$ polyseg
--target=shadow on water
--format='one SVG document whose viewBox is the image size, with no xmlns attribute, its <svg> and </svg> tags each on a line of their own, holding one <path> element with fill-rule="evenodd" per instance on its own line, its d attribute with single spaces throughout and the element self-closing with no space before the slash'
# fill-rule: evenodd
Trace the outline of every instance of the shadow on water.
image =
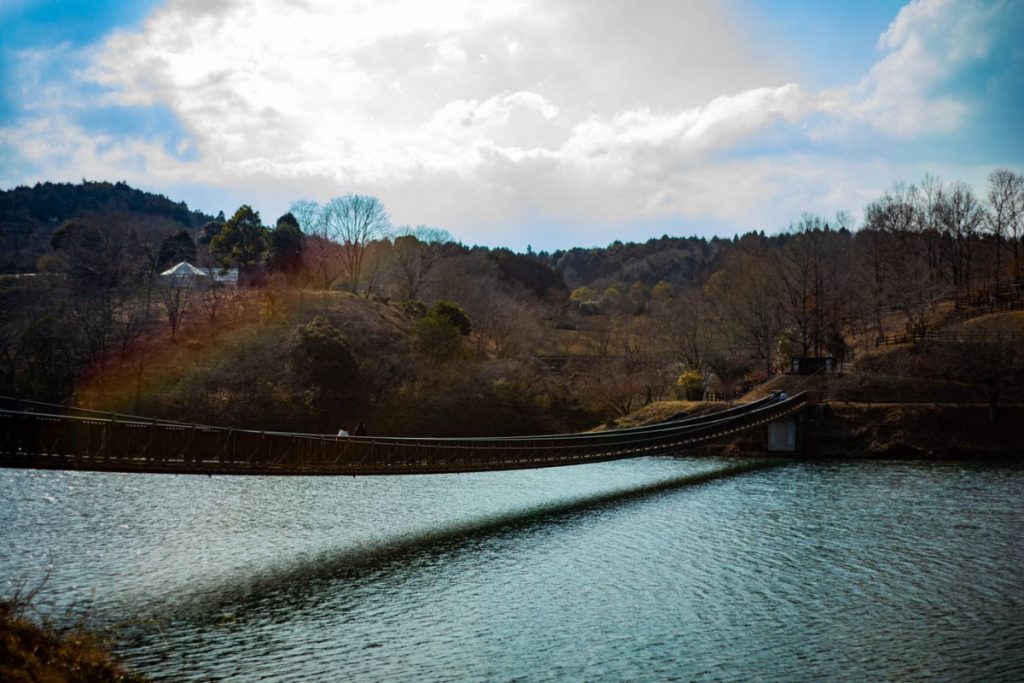
<svg viewBox="0 0 1024 683">
<path fill-rule="evenodd" d="M 672 478 L 647 485 L 563 501 L 398 538 L 388 542 L 321 554 L 263 570 L 254 575 L 205 586 L 170 603 L 152 606 L 149 616 L 137 615 L 131 622 L 149 624 L 183 620 L 198 624 L 244 619 L 249 615 L 284 609 L 290 611 L 303 608 L 322 597 L 329 584 L 342 580 L 353 586 L 383 575 L 402 581 L 402 573 L 414 573 L 418 567 L 439 565 L 439 560 L 458 553 L 489 539 L 535 531 L 565 522 L 576 516 L 637 503 L 657 495 L 755 471 L 777 467 L 789 460 L 749 460 L 714 471 Z"/>
</svg>

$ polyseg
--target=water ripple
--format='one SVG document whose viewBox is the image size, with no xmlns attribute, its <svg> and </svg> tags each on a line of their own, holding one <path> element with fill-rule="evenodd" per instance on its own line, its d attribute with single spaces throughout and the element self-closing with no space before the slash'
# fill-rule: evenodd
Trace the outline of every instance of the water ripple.
<svg viewBox="0 0 1024 683">
<path fill-rule="evenodd" d="M 957 680 L 1014 681 L 1024 678 L 1024 509 L 1024 470 L 921 463 L 794 463 L 782 466 L 690 459 L 646 458 L 555 470 L 435 477 L 332 479 L 213 478 L 22 472 L 0 472 L 0 522 L 7 550 L 0 555 L 0 575 L 33 581 L 54 565 L 42 601 L 54 609 L 85 602 L 97 622 L 122 625 L 121 651 L 133 665 L 156 678 L 170 680 L 534 681 Z"/>
</svg>

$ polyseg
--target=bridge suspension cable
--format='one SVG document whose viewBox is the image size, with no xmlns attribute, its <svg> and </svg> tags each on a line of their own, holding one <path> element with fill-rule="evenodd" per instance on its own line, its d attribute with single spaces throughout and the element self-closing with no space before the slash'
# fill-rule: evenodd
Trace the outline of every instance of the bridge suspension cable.
<svg viewBox="0 0 1024 683">
<path fill-rule="evenodd" d="M 784 400 L 762 399 L 700 416 L 676 418 L 652 425 L 599 432 L 508 437 L 449 438 L 338 436 L 330 435 L 226 428 L 128 416 L 45 412 L 0 409 L 0 466 L 104 471 L 288 475 L 368 475 L 487 471 L 571 465 L 681 451 L 706 442 L 759 427 L 801 411 L 810 396 L 804 391 Z"/>
</svg>

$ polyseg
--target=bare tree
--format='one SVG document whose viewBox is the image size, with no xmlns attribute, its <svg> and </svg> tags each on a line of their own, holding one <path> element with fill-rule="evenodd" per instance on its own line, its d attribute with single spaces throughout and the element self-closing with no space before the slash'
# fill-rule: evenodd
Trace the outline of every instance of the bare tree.
<svg viewBox="0 0 1024 683">
<path fill-rule="evenodd" d="M 859 278 L 865 283 L 862 289 L 866 295 L 862 298 L 866 300 L 876 337 L 884 337 L 883 317 L 887 310 L 887 293 L 890 288 L 888 271 L 885 266 L 884 255 L 887 244 L 885 232 L 866 227 L 858 233 L 856 242 L 859 257 L 856 261 L 861 268 Z"/>
<path fill-rule="evenodd" d="M 391 230 L 390 220 L 381 202 L 372 196 L 350 194 L 343 197 L 331 199 L 322 209 L 324 223 L 327 236 L 341 247 L 342 273 L 347 276 L 349 292 L 358 293 L 366 249 L 370 242 L 387 237 Z"/>
<path fill-rule="evenodd" d="M 641 394 L 642 405 L 646 405 L 654 401 L 663 399 L 678 377 L 681 366 L 667 358 L 661 353 L 653 328 L 656 323 L 647 317 L 640 317 L 634 321 L 626 322 L 619 330 L 617 346 L 624 361 L 626 370 L 636 378 Z"/>
<path fill-rule="evenodd" d="M 473 317 L 474 327 L 482 339 L 486 339 L 495 357 L 502 359 L 528 357 L 540 343 L 544 333 L 541 317 L 541 306 L 530 293 L 520 290 L 507 292 L 500 289 L 491 289 L 485 300 L 487 305 L 475 305 Z"/>
<path fill-rule="evenodd" d="M 662 356 L 689 369 L 700 372 L 706 382 L 710 373 L 706 358 L 715 344 L 715 327 L 708 303 L 699 291 L 684 291 L 678 295 L 652 301 L 649 314 L 652 325 L 650 331 L 653 340 L 657 343 Z"/>
<path fill-rule="evenodd" d="M 595 406 L 604 411 L 609 411 L 618 416 L 625 415 L 641 405 L 642 387 L 638 377 L 630 370 L 629 363 L 623 358 L 607 357 L 590 361 L 586 366 L 580 369 L 575 387 L 584 403 Z"/>
<path fill-rule="evenodd" d="M 309 200 L 303 200 L 293 203 L 290 210 L 304 232 L 312 238 L 307 243 L 318 278 L 323 289 L 328 289 L 341 277 L 345 277 L 347 290 L 359 294 L 364 264 L 369 245 L 376 240 L 386 239 L 390 236 L 391 228 L 390 220 L 381 202 L 373 196 L 350 194 L 342 197 L 336 197 L 321 205 Z"/>
<path fill-rule="evenodd" d="M 306 241 L 303 256 L 308 262 L 308 267 L 313 273 L 318 285 L 326 291 L 342 273 L 336 247 L 331 240 L 321 207 L 318 203 L 310 200 L 298 200 L 291 205 L 289 211 L 296 218 L 301 230 L 309 237 Z"/>
<path fill-rule="evenodd" d="M 64 283 L 70 298 L 75 301 L 68 313 L 79 333 L 76 337 L 89 364 L 105 361 L 115 349 L 123 359 L 127 348 L 138 338 L 147 321 L 138 319 L 140 311 L 136 297 L 136 289 L 147 266 L 146 250 L 141 236 L 146 228 L 128 213 L 112 211 L 98 213 L 80 220 L 69 221 L 56 232 L 52 239 L 54 265 L 66 275 Z"/>
<path fill-rule="evenodd" d="M 1019 287 L 1024 283 L 1024 175 L 1018 174 L 1016 209 L 1016 219 L 1010 225 L 1010 242 L 1012 247 L 1014 280 Z"/>
<path fill-rule="evenodd" d="M 584 350 L 586 355 L 602 357 L 610 355 L 613 341 L 614 321 L 605 315 L 595 315 L 588 318 L 580 320 L 577 326 L 577 345 Z"/>
<path fill-rule="evenodd" d="M 950 277 L 958 298 L 969 298 L 971 291 L 971 275 L 978 233 L 985 221 L 985 211 L 969 186 L 963 183 L 954 183 L 947 193 L 940 192 L 936 198 L 939 226 L 942 234 L 944 251 L 950 270 Z"/>
<path fill-rule="evenodd" d="M 939 200 L 944 192 L 943 185 L 939 179 L 927 173 L 921 181 L 917 195 L 918 205 L 916 214 L 918 221 L 917 232 L 923 236 L 930 280 L 937 283 L 943 282 L 942 267 L 941 231 L 939 225 Z"/>
<path fill-rule="evenodd" d="M 451 235 L 444 230 L 421 225 L 415 228 L 401 227 L 393 242 L 394 263 L 399 282 L 399 295 L 402 299 L 409 300 L 421 298 L 422 292 L 429 280 L 441 253 L 436 246 L 453 241 Z"/>
<path fill-rule="evenodd" d="M 821 355 L 826 350 L 838 353 L 841 321 L 843 310 L 842 301 L 845 288 L 844 269 L 839 264 L 847 260 L 849 233 L 834 230 L 820 217 L 805 215 L 797 225 L 792 227 L 789 241 L 775 256 L 773 265 L 778 275 L 779 289 L 789 328 L 790 341 L 798 348 L 801 355 Z M 836 223 L 845 223 L 845 216 L 839 215 Z"/>
<path fill-rule="evenodd" d="M 877 267 L 882 268 L 881 306 L 885 309 L 897 309 L 905 315 L 908 329 L 923 329 L 927 310 L 939 293 L 938 285 L 929 275 L 928 258 L 920 228 L 924 224 L 919 213 L 924 207 L 916 187 L 898 183 L 878 200 L 867 206 L 865 213 L 865 238 L 872 243 L 871 256 L 878 260 Z"/>
<path fill-rule="evenodd" d="M 774 373 L 777 344 L 784 327 L 778 286 L 767 256 L 762 251 L 734 252 L 727 260 L 726 265 L 709 279 L 706 290 L 714 309 L 717 323 L 724 336 L 734 345 L 762 363 L 766 376 L 771 377 Z"/>
<path fill-rule="evenodd" d="M 175 344 L 177 340 L 177 333 L 192 304 L 194 289 L 196 283 L 183 277 L 169 277 L 164 279 L 159 289 L 161 299 L 163 303 L 171 334 L 171 339 Z"/>
<path fill-rule="evenodd" d="M 987 215 L 987 223 L 989 230 L 995 238 L 995 288 L 997 292 L 1001 290 L 1002 261 L 1003 241 L 1009 238 L 1012 251 L 1015 280 L 1019 281 L 1019 229 L 1022 219 L 1021 213 L 1024 209 L 1024 177 L 1007 169 L 997 169 L 988 176 L 989 186 L 987 196 L 989 208 Z"/>
<path fill-rule="evenodd" d="M 216 335 L 218 328 L 218 317 L 229 297 L 229 292 L 227 288 L 217 281 L 217 274 L 223 269 L 211 259 L 200 256 L 201 269 L 207 274 L 209 286 L 201 288 L 196 294 L 196 299 L 205 313 L 212 332 Z"/>
<path fill-rule="evenodd" d="M 375 240 L 366 245 L 360 279 L 362 290 L 367 297 L 382 295 L 385 291 L 388 276 L 393 269 L 393 243 L 387 238 Z"/>
</svg>

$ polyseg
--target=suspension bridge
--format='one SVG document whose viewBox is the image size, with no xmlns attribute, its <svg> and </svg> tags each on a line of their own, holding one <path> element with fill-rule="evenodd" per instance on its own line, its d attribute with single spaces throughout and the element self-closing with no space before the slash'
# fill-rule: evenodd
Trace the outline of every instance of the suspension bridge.
<svg viewBox="0 0 1024 683">
<path fill-rule="evenodd" d="M 0 467 L 146 473 L 351 476 L 474 472 L 564 466 L 660 454 L 679 454 L 708 442 L 786 421 L 791 424 L 809 402 L 809 393 L 802 392 L 786 399 L 766 398 L 699 416 L 673 419 L 653 425 L 600 432 L 489 438 L 341 437 L 330 435 L 226 428 L 36 404 L 21 401 L 0 410 Z"/>
</svg>

